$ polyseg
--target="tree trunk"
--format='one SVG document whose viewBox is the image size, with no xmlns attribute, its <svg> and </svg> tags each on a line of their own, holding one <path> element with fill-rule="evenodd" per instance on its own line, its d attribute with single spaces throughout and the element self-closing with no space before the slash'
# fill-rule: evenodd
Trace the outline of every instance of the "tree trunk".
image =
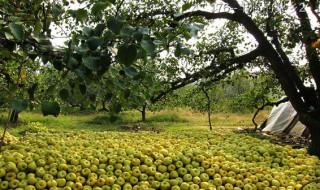
<svg viewBox="0 0 320 190">
<path fill-rule="evenodd" d="M 107 111 L 106 105 L 106 101 L 102 101 L 102 111 Z"/>
<path fill-rule="evenodd" d="M 18 121 L 18 113 L 16 113 L 13 109 L 10 115 L 10 119 L 9 122 L 13 124 L 16 124 Z"/>
<path fill-rule="evenodd" d="M 316 118 L 309 115 L 310 114 L 306 114 L 299 117 L 301 122 L 307 127 L 310 133 L 311 137 L 311 143 L 308 149 L 309 154 L 317 156 L 320 158 L 320 118 Z"/>
<path fill-rule="evenodd" d="M 144 104 L 141 111 L 140 111 L 142 115 L 142 122 L 146 122 L 146 104 Z"/>
<path fill-rule="evenodd" d="M 204 86 L 202 86 L 202 90 L 205 95 L 207 99 L 207 109 L 208 119 L 210 130 L 212 131 L 211 115 L 211 104 L 210 97 Z"/>
</svg>

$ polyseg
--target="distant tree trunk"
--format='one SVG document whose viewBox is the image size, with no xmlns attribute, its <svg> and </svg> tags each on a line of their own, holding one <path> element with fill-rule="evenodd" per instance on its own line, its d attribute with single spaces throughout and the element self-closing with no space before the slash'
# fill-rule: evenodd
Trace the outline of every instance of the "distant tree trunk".
<svg viewBox="0 0 320 190">
<path fill-rule="evenodd" d="M 12 110 L 10 115 L 10 119 L 9 122 L 13 124 L 16 124 L 18 121 L 18 113 L 13 110 Z"/>
<path fill-rule="evenodd" d="M 201 87 L 201 88 L 205 95 L 207 99 L 207 107 L 208 119 L 210 130 L 212 131 L 211 115 L 211 104 L 210 97 L 204 86 Z"/>
<path fill-rule="evenodd" d="M 141 111 L 140 110 L 142 118 L 142 122 L 146 122 L 146 104 L 144 104 Z"/>
<path fill-rule="evenodd" d="M 106 105 L 106 101 L 102 101 L 102 111 L 107 111 Z"/>
</svg>

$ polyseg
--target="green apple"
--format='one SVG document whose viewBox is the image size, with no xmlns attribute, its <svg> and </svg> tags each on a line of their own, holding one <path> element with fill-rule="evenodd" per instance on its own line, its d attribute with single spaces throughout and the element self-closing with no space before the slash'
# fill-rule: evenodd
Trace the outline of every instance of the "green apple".
<svg viewBox="0 0 320 190">
<path fill-rule="evenodd" d="M 56 178 L 57 186 L 58 187 L 64 187 L 66 184 L 66 179 L 64 178 L 58 178 L 57 180 Z"/>
<path fill-rule="evenodd" d="M 175 170 L 173 172 L 172 170 L 169 174 L 171 179 L 174 179 L 179 177 L 179 173 Z"/>
<path fill-rule="evenodd" d="M 7 181 L 2 181 L 0 184 L 0 189 L 8 189 L 9 185 L 9 182 Z"/>
<path fill-rule="evenodd" d="M 189 183 L 185 182 L 183 182 L 182 184 L 181 182 L 180 189 L 183 190 L 189 190 L 190 186 Z"/>
<path fill-rule="evenodd" d="M 190 190 L 199 190 L 200 189 L 199 185 L 195 184 L 191 184 L 190 186 Z"/>
<path fill-rule="evenodd" d="M 101 187 L 105 185 L 105 181 L 107 181 L 103 178 L 98 178 L 96 184 L 97 186 Z"/>
<path fill-rule="evenodd" d="M 191 169 L 190 173 L 193 177 L 198 176 L 200 176 L 200 171 L 198 169 L 194 168 L 192 169 Z"/>
<path fill-rule="evenodd" d="M 130 184 L 132 185 L 136 185 L 139 181 L 137 177 L 133 176 L 131 176 L 129 180 Z"/>
<path fill-rule="evenodd" d="M 188 182 L 192 181 L 193 178 L 191 174 L 185 174 L 183 177 L 183 181 Z"/>
<path fill-rule="evenodd" d="M 18 171 L 16 164 L 13 162 L 7 162 L 7 163 L 5 167 L 6 172 L 15 172 L 18 173 L 15 171 Z"/>
<path fill-rule="evenodd" d="M 51 168 L 48 173 L 52 175 L 52 176 L 56 176 L 58 172 L 56 168 Z"/>
<path fill-rule="evenodd" d="M 194 177 L 193 177 L 192 181 L 194 182 L 192 183 L 199 184 L 201 183 L 201 181 L 200 177 L 196 176 Z"/>
<path fill-rule="evenodd" d="M 28 168 L 28 164 L 25 162 L 19 162 L 18 164 L 17 162 L 17 167 L 19 171 L 23 171 L 27 169 Z"/>
<path fill-rule="evenodd" d="M 158 181 L 154 181 L 151 183 L 151 187 L 155 189 L 159 189 L 161 185 L 162 184 Z M 131 184 L 132 184 L 132 183 L 131 182 Z"/>
<path fill-rule="evenodd" d="M 125 184 L 125 179 L 121 177 L 118 177 L 115 182 L 117 184 L 121 186 Z"/>
<path fill-rule="evenodd" d="M 76 175 L 75 173 L 69 173 L 65 176 L 66 180 L 71 181 L 75 181 L 77 176 Z"/>
<path fill-rule="evenodd" d="M 110 186 L 113 184 L 114 184 L 115 180 L 113 177 L 107 177 L 107 179 L 105 181 L 106 184 Z"/>
<path fill-rule="evenodd" d="M 35 185 L 36 189 L 45 189 L 47 185 L 47 182 L 43 180 L 38 180 Z"/>
<path fill-rule="evenodd" d="M 77 167 L 74 165 L 68 165 L 68 167 L 67 172 L 70 173 L 77 173 Z"/>
<path fill-rule="evenodd" d="M 170 188 L 170 183 L 167 181 L 162 181 L 160 185 L 161 189 L 164 189 L 165 190 Z"/>
<path fill-rule="evenodd" d="M 54 178 L 51 174 L 47 173 L 46 173 L 43 175 L 43 180 L 47 181 L 55 179 Z"/>
<path fill-rule="evenodd" d="M 91 172 L 92 171 L 88 168 L 83 168 L 81 171 L 82 176 L 88 176 Z M 58 174 L 59 174 L 59 173 L 58 172 Z"/>
<path fill-rule="evenodd" d="M 17 173 L 16 177 L 18 178 L 16 179 L 22 180 L 26 179 L 27 176 L 25 172 L 19 172 L 20 173 Z"/>
<path fill-rule="evenodd" d="M 158 172 L 163 173 L 167 171 L 167 166 L 163 165 L 160 165 L 157 170 Z"/>
<path fill-rule="evenodd" d="M 123 172 L 121 176 L 123 178 L 127 181 L 130 181 L 128 180 L 132 177 L 131 176 L 130 172 Z"/>
<path fill-rule="evenodd" d="M 20 183 L 20 181 L 16 179 L 14 179 L 9 182 L 9 186 L 11 189 L 15 189 L 18 188 L 18 187 Z"/>
<path fill-rule="evenodd" d="M 188 173 L 187 169 L 186 169 L 182 167 L 183 168 L 179 168 L 178 170 L 179 176 L 183 176 Z"/>
<path fill-rule="evenodd" d="M 223 183 L 221 178 L 214 178 L 213 180 L 213 184 L 218 187 L 219 185 L 220 187 Z"/>
<path fill-rule="evenodd" d="M 92 178 L 88 178 L 86 182 L 87 185 L 90 186 L 94 186 L 96 184 L 97 180 L 96 178 L 90 177 Z"/>
<path fill-rule="evenodd" d="M 140 177 L 138 176 L 142 173 L 141 172 L 137 167 L 137 169 L 133 169 L 132 171 L 132 175 L 136 177 Z"/>
<path fill-rule="evenodd" d="M 139 176 L 139 181 L 147 181 L 148 179 L 148 175 L 143 173 Z"/>
<path fill-rule="evenodd" d="M 5 180 L 8 181 L 10 181 L 16 179 L 16 177 L 17 177 L 15 172 L 8 172 L 5 176 Z"/>
<path fill-rule="evenodd" d="M 50 188 L 57 187 L 57 183 L 56 180 L 52 179 L 50 180 L 48 180 L 47 183 L 47 187 Z"/>
</svg>

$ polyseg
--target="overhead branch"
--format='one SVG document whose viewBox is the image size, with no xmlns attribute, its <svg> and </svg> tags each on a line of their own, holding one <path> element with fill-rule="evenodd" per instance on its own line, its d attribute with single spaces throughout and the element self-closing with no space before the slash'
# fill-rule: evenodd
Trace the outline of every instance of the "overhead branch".
<svg viewBox="0 0 320 190">
<path fill-rule="evenodd" d="M 228 4 L 233 11 L 233 13 L 228 13 L 224 12 L 218 13 L 212 13 L 204 11 L 200 11 L 188 12 L 174 19 L 178 21 L 186 18 L 190 18 L 196 16 L 201 16 L 209 20 L 220 19 L 227 19 L 238 23 L 245 27 L 249 34 L 253 36 L 259 44 L 264 50 L 262 56 L 266 58 L 270 64 L 270 68 L 273 70 L 283 89 L 292 103 L 293 106 L 298 113 L 302 113 L 308 111 L 309 107 L 305 104 L 303 99 L 299 96 L 299 92 L 295 84 L 291 79 L 286 67 L 278 53 L 265 35 L 265 33 L 261 30 L 259 28 L 252 19 L 251 17 L 244 12 L 242 7 L 239 4 L 237 0 L 222 0 Z M 320 88 L 317 90 L 320 91 Z M 320 78 L 319 81 L 320 84 Z"/>
<path fill-rule="evenodd" d="M 183 19 L 197 16 L 201 16 L 209 20 L 218 19 L 226 19 L 234 21 L 239 21 L 239 17 L 238 19 L 235 14 L 233 14 L 226 12 L 213 13 L 205 11 L 197 10 L 198 11 L 187 12 L 181 15 L 174 18 L 174 20 L 178 21 Z"/>
<path fill-rule="evenodd" d="M 156 95 L 151 98 L 151 103 L 155 103 L 161 99 L 169 93 L 175 90 L 180 88 L 197 81 L 203 78 L 210 78 L 211 83 L 212 82 L 216 82 L 222 79 L 227 75 L 236 70 L 239 69 L 243 68 L 245 64 L 250 62 L 254 60 L 258 57 L 262 55 L 262 47 L 258 46 L 256 49 L 248 53 L 243 55 L 226 61 L 217 66 L 216 64 L 211 64 L 197 72 L 188 75 L 184 78 L 180 78 L 173 82 L 171 82 L 171 86 L 170 88 L 160 92 Z"/>
</svg>

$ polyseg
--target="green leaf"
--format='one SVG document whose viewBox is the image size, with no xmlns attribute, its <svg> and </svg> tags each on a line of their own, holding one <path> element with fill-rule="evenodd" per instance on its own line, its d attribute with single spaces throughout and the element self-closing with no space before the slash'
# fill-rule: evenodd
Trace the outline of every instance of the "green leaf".
<svg viewBox="0 0 320 190">
<path fill-rule="evenodd" d="M 123 69 L 126 75 L 132 78 L 138 75 L 139 74 L 137 70 L 135 68 L 131 67 L 128 67 Z"/>
<path fill-rule="evenodd" d="M 63 69 L 62 62 L 61 60 L 54 60 L 53 63 L 54 68 L 59 71 L 61 71 Z"/>
<path fill-rule="evenodd" d="M 186 40 L 188 40 L 192 38 L 192 36 L 189 32 L 185 31 L 183 34 L 183 36 L 184 36 Z"/>
<path fill-rule="evenodd" d="M 13 40 L 15 38 L 11 33 L 7 32 L 5 32 L 5 35 L 6 39 L 11 40 Z"/>
<path fill-rule="evenodd" d="M 113 95 L 112 93 L 106 93 L 104 100 L 106 101 L 110 101 L 112 99 Z"/>
<path fill-rule="evenodd" d="M 84 27 L 83 29 L 83 33 L 88 37 L 92 37 L 94 34 L 93 30 L 92 29 L 88 27 Z"/>
<path fill-rule="evenodd" d="M 136 46 L 132 45 L 122 45 L 118 50 L 117 59 L 119 62 L 121 64 L 129 66 L 130 65 L 136 60 L 137 56 L 137 50 Z"/>
<path fill-rule="evenodd" d="M 42 112 L 43 116 L 52 115 L 55 117 L 57 117 L 59 115 L 60 111 L 60 105 L 56 102 L 43 102 L 41 105 Z"/>
<path fill-rule="evenodd" d="M 87 19 L 88 15 L 87 10 L 83 9 L 80 9 L 76 11 L 76 18 L 77 22 L 79 22 L 84 23 Z"/>
<path fill-rule="evenodd" d="M 113 33 L 118 34 L 119 34 L 125 22 L 124 20 L 118 18 L 112 17 L 110 17 L 107 22 L 107 25 L 108 27 Z"/>
<path fill-rule="evenodd" d="M 163 41 L 159 40 L 155 40 L 152 42 L 156 45 L 162 45 L 163 43 Z"/>
<path fill-rule="evenodd" d="M 100 58 L 98 57 L 86 56 L 82 58 L 83 63 L 85 66 L 86 67 L 91 70 L 95 71 L 99 70 L 100 66 Z"/>
<path fill-rule="evenodd" d="M 103 2 L 99 1 L 97 2 L 93 5 L 91 10 L 91 14 L 97 17 L 99 17 L 101 13 L 101 11 L 105 9 L 108 5 L 106 2 Z"/>
<path fill-rule="evenodd" d="M 70 95 L 68 90 L 66 89 L 62 89 L 59 91 L 59 95 L 62 100 L 65 101 L 69 98 Z"/>
<path fill-rule="evenodd" d="M 35 34 L 39 34 L 41 31 L 43 27 L 43 23 L 42 22 L 38 20 L 39 21 L 36 21 L 33 33 Z"/>
<path fill-rule="evenodd" d="M 122 28 L 120 32 L 120 35 L 126 37 L 130 37 L 134 34 L 135 30 L 132 26 L 128 26 L 123 28 Z"/>
<path fill-rule="evenodd" d="M 19 24 L 18 24 L 13 23 L 9 24 L 9 26 L 13 35 L 17 40 L 22 41 L 24 38 L 25 34 L 23 26 Z"/>
<path fill-rule="evenodd" d="M 190 3 L 185 3 L 182 7 L 182 11 L 185 11 L 191 8 L 192 4 Z"/>
<path fill-rule="evenodd" d="M 91 38 L 87 40 L 87 43 L 90 50 L 94 51 L 100 46 L 104 43 L 103 39 L 95 37 L 91 37 Z"/>
<path fill-rule="evenodd" d="M 56 4 L 55 3 L 52 7 L 52 11 L 54 16 L 56 17 L 60 16 L 63 12 L 63 10 L 61 6 Z"/>
<path fill-rule="evenodd" d="M 101 36 L 102 35 L 104 30 L 105 30 L 106 26 L 105 24 L 99 24 L 95 27 L 94 32 L 96 35 L 97 36 Z"/>
<path fill-rule="evenodd" d="M 87 88 L 85 84 L 80 84 L 79 86 L 79 90 L 82 95 L 85 95 L 87 92 Z"/>
<path fill-rule="evenodd" d="M 175 52 L 174 50 L 174 54 L 176 57 L 180 57 L 182 52 L 181 51 L 181 46 L 179 45 L 177 45 Z"/>
<path fill-rule="evenodd" d="M 17 113 L 19 113 L 27 109 L 28 105 L 28 101 L 26 100 L 14 100 L 12 104 L 12 109 Z"/>
<path fill-rule="evenodd" d="M 125 90 L 126 88 L 126 86 L 124 82 L 120 80 L 116 80 L 113 82 L 115 86 L 119 87 L 120 89 Z"/>
<path fill-rule="evenodd" d="M 115 5 L 116 1 L 117 0 L 107 0 L 114 5 Z"/>
<path fill-rule="evenodd" d="M 141 44 L 141 46 L 147 53 L 152 54 L 155 52 L 156 47 L 154 43 L 150 40 L 142 40 L 140 44 Z"/>
<path fill-rule="evenodd" d="M 182 54 L 187 55 L 187 56 L 191 54 L 191 50 L 187 48 L 182 48 L 181 51 Z"/>
<path fill-rule="evenodd" d="M 112 106 L 112 111 L 117 114 L 121 112 L 122 106 L 118 103 L 114 103 Z"/>
<path fill-rule="evenodd" d="M 78 63 L 78 62 L 75 58 L 71 57 L 70 57 L 68 61 L 67 66 L 69 69 L 76 69 L 76 67 Z"/>
</svg>

